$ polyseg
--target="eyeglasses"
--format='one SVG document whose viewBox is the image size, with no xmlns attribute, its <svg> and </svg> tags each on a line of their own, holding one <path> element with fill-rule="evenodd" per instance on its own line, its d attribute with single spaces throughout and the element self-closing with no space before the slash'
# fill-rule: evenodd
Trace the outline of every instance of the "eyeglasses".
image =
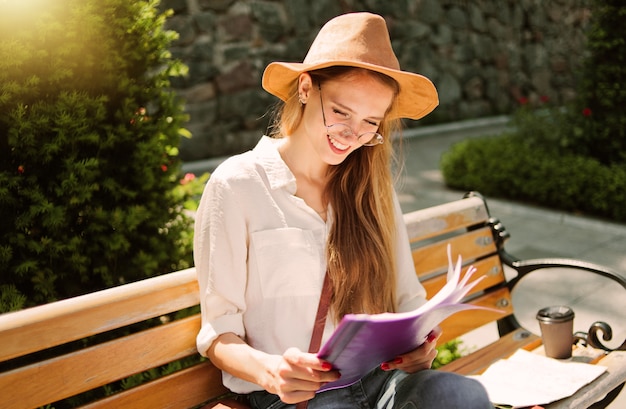
<svg viewBox="0 0 626 409">
<path fill-rule="evenodd" d="M 350 139 L 354 137 L 363 146 L 375 146 L 383 143 L 383 136 L 376 132 L 367 132 L 357 135 L 350 126 L 344 123 L 338 123 L 327 125 L 324 110 L 321 88 L 321 84 L 318 84 L 318 88 L 320 96 L 321 109 L 323 118 L 324 126 L 326 127 L 328 136 L 335 138 L 337 137 L 346 140 Z"/>
</svg>

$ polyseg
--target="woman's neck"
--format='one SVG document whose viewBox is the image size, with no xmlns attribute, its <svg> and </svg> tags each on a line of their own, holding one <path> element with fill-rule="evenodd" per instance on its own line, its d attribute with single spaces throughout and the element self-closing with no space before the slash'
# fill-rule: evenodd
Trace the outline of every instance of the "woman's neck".
<svg viewBox="0 0 626 409">
<path fill-rule="evenodd" d="M 279 147 L 279 153 L 295 177 L 297 186 L 295 195 L 303 200 L 325 221 L 327 216 L 326 212 L 328 203 L 324 199 L 324 192 L 328 178 L 328 164 L 322 162 L 312 153 L 312 149 L 298 143 L 296 138 L 288 137 L 284 143 Z"/>
<path fill-rule="evenodd" d="M 304 138 L 290 137 L 286 137 L 285 142 L 279 146 L 279 151 L 280 155 L 296 178 L 296 179 L 302 179 L 305 183 L 321 184 L 324 188 L 327 180 L 328 168 L 329 165 L 320 160 L 318 156 L 314 154 L 313 148 L 307 145 L 308 141 Z"/>
</svg>

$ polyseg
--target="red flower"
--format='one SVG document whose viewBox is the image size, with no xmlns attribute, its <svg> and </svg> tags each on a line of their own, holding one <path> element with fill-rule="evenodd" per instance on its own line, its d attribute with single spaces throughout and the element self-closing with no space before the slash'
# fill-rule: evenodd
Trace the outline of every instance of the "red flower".
<svg viewBox="0 0 626 409">
<path fill-rule="evenodd" d="M 136 111 L 135 110 L 134 117 L 130 119 L 130 125 L 134 125 L 138 122 L 143 122 L 148 120 L 150 118 L 146 115 L 147 113 L 147 109 L 143 107 L 139 107 Z"/>
<path fill-rule="evenodd" d="M 17 169 L 17 170 L 19 174 L 23 174 L 25 170 L 24 166 L 23 165 L 19 165 Z"/>
<path fill-rule="evenodd" d="M 180 183 L 183 185 L 185 185 L 195 179 L 195 174 L 191 173 L 186 173 L 183 179 L 181 179 Z"/>
<path fill-rule="evenodd" d="M 164 173 L 165 172 L 168 170 L 168 166 L 164 164 L 161 165 L 161 169 Z"/>
<path fill-rule="evenodd" d="M 522 97 L 518 98 L 518 101 L 520 105 L 524 105 L 528 104 L 529 101 L 527 97 Z"/>
<path fill-rule="evenodd" d="M 586 107 L 582 110 L 582 115 L 586 117 L 590 117 L 592 114 L 592 110 L 590 108 Z"/>
</svg>

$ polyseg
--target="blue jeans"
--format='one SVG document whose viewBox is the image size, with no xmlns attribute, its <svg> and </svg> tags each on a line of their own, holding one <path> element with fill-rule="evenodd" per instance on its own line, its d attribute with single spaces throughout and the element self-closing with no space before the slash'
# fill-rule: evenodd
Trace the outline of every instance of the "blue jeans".
<svg viewBox="0 0 626 409">
<path fill-rule="evenodd" d="M 409 374 L 399 371 L 383 371 L 377 368 L 372 371 L 358 382 L 348 387 L 318 393 L 315 398 L 309 401 L 308 409 L 352 409 L 356 408 L 371 409 L 425 409 L 438 408 L 489 409 L 493 408 L 483 387 L 476 381 L 453 373 L 431 370 L 420 371 L 413 374 Z M 264 391 L 250 393 L 249 397 L 251 406 L 256 409 L 290 409 L 296 406 L 283 403 L 277 396 Z"/>
</svg>

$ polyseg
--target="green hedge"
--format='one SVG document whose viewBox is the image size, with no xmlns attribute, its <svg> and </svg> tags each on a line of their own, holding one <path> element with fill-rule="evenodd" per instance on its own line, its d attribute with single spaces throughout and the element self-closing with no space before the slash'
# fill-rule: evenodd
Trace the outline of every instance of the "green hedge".
<svg viewBox="0 0 626 409">
<path fill-rule="evenodd" d="M 603 165 L 596 159 L 569 154 L 556 155 L 552 152 L 531 145 L 511 135 L 503 135 L 498 137 L 489 137 L 465 140 L 455 145 L 442 156 L 441 168 L 446 184 L 450 187 L 463 190 L 476 190 L 488 196 L 517 200 L 547 207 L 602 217 L 615 221 L 626 222 L 626 209 L 623 205 L 626 201 L 626 164 Z"/>
</svg>

